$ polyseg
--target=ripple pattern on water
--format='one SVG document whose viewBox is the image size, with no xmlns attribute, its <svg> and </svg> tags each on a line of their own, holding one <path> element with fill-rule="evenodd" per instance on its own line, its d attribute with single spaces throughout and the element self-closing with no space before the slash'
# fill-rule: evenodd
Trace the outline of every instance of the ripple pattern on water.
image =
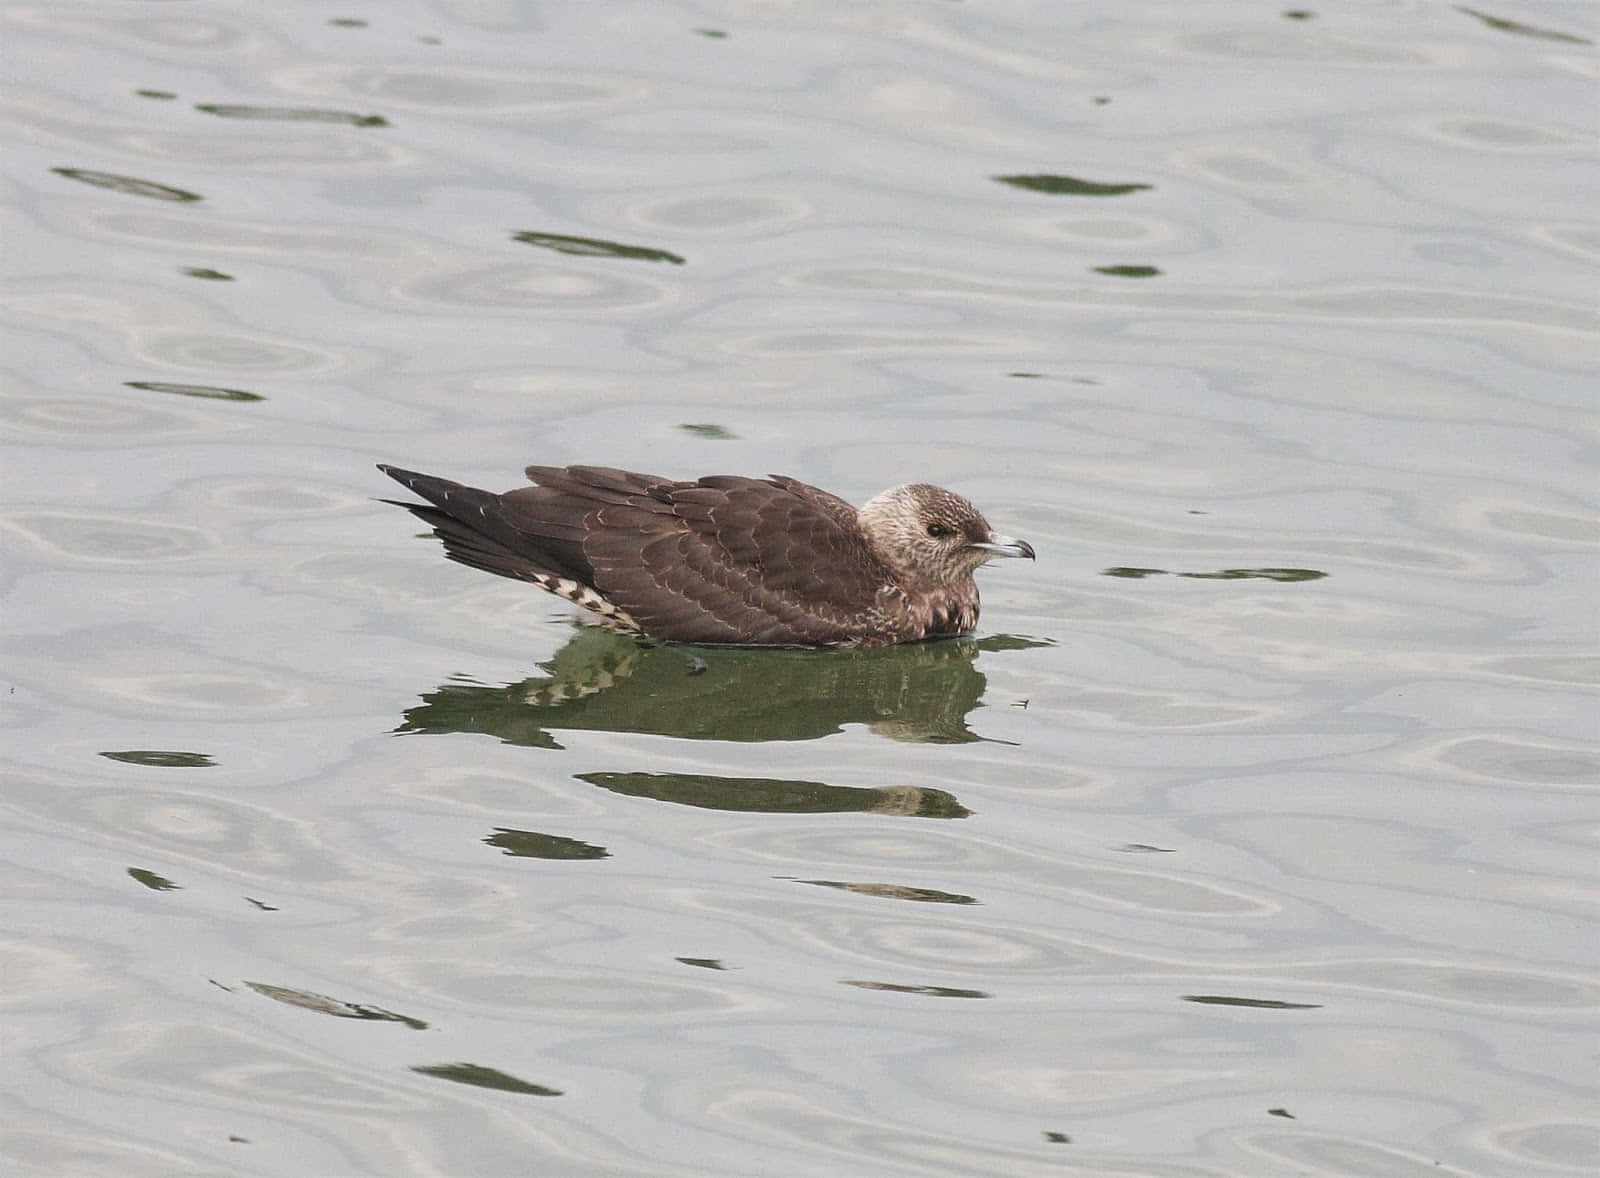
<svg viewBox="0 0 1600 1178">
<path fill-rule="evenodd" d="M 9 1162 L 45 1174 L 564 1174 L 632 1178 L 993 1175 L 1580 1174 L 1592 1157 L 1595 853 L 1594 379 L 1593 20 L 1570 5 L 1293 8 L 1031 5 L 499 5 L 342 13 L 294 0 L 281 6 L 24 4 L 5 7 L 3 456 L 4 803 L 0 816 Z M 788 472 L 859 502 L 891 483 L 923 478 L 959 489 L 1042 554 L 1037 565 L 985 569 L 979 635 L 868 661 L 597 642 L 548 597 L 438 560 L 381 498 L 380 460 L 509 488 L 526 462 L 597 462 L 673 474 Z"/>
</svg>

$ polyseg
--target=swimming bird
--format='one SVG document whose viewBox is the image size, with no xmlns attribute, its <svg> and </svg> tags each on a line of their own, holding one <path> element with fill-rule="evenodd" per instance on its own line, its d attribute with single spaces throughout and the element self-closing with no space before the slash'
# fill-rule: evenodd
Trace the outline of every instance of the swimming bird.
<svg viewBox="0 0 1600 1178">
<path fill-rule="evenodd" d="M 878 646 L 960 634 L 973 629 L 980 613 L 975 569 L 996 557 L 1036 557 L 1028 542 L 995 533 L 974 505 L 953 492 L 923 482 L 890 488 L 858 509 L 839 497 L 789 477 L 707 476 L 689 482 L 598 466 L 528 466 L 530 485 L 499 494 L 381 463 L 377 468 L 427 501 L 423 504 L 388 500 L 430 525 L 450 559 L 488 572 L 532 583 L 596 614 L 610 628 L 666 641 L 724 645 L 838 647 Z"/>
</svg>

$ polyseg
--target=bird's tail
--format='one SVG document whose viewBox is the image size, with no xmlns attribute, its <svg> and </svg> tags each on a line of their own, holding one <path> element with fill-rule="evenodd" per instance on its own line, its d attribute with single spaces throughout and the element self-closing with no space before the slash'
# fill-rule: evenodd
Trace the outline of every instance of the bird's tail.
<svg viewBox="0 0 1600 1178">
<path fill-rule="evenodd" d="M 572 562 L 549 550 L 507 520 L 500 495 L 445 479 L 379 463 L 377 468 L 429 502 L 415 503 L 384 499 L 380 501 L 404 508 L 431 527 L 442 543 L 447 557 L 462 564 L 508 578 L 541 583 L 552 576 L 589 582 L 593 571 L 569 567 Z"/>
</svg>

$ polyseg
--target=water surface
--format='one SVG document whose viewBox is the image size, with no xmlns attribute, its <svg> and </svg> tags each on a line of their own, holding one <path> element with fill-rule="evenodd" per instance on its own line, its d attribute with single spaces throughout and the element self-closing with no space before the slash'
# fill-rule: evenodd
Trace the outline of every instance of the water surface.
<svg viewBox="0 0 1600 1178">
<path fill-rule="evenodd" d="M 18 1173 L 137 1175 L 1043 1175 L 1576 1175 L 1594 1163 L 1596 667 L 1594 9 L 1587 7 L 941 4 L 277 5 L 13 4 L 5 19 L 4 558 L 5 1161 Z M 528 463 L 596 462 L 675 475 L 785 472 L 859 501 L 901 480 L 951 485 L 1041 556 L 985 570 L 983 622 L 973 639 L 868 653 L 686 651 L 577 629 L 559 600 L 449 564 L 383 496 L 382 460 L 504 490 Z"/>
</svg>

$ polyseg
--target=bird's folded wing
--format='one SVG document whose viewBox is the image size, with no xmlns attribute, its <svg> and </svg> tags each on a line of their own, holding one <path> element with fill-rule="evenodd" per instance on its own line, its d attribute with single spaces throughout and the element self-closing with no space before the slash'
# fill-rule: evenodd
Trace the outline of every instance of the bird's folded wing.
<svg viewBox="0 0 1600 1178">
<path fill-rule="evenodd" d="M 689 483 L 657 483 L 594 508 L 582 549 L 594 571 L 596 587 L 633 617 L 646 632 L 685 641 L 825 644 L 855 637 L 891 574 L 854 525 L 854 512 L 841 500 L 796 482 L 716 476 Z"/>
</svg>

